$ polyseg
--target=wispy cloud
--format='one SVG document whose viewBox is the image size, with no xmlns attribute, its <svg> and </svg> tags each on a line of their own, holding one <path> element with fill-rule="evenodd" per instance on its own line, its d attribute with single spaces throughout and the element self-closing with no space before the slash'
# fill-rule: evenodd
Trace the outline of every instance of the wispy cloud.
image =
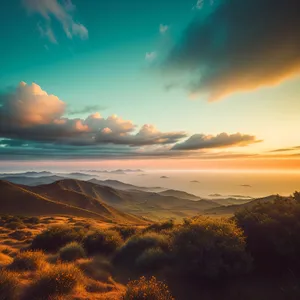
<svg viewBox="0 0 300 300">
<path fill-rule="evenodd" d="M 93 112 L 106 109 L 106 107 L 105 106 L 97 105 L 87 105 L 80 109 L 74 110 L 71 109 L 67 110 L 67 112 L 69 115 L 73 115 L 89 113 L 93 113 Z"/>
<path fill-rule="evenodd" d="M 169 30 L 169 26 L 168 25 L 160 24 L 159 28 L 159 32 L 162 34 L 164 34 Z"/>
<path fill-rule="evenodd" d="M 145 60 L 149 62 L 150 62 L 154 61 L 157 57 L 157 52 L 153 51 L 151 52 L 147 52 L 145 55 Z"/>
<path fill-rule="evenodd" d="M 196 134 L 192 136 L 184 142 L 176 144 L 172 149 L 175 150 L 193 150 L 219 148 L 223 148 L 236 147 L 245 146 L 256 143 L 261 142 L 261 140 L 257 140 L 255 136 L 238 133 L 234 134 L 221 133 L 215 136 L 212 135 Z"/>
<path fill-rule="evenodd" d="M 191 94 L 207 96 L 210 101 L 215 101 L 236 92 L 255 90 L 262 87 L 276 85 L 300 74 L 300 20 L 299 16 L 300 4 L 299 0 L 279 1 L 274 5 L 274 0 L 233 0 L 229 1 L 219 1 L 209 10 L 201 15 L 201 18 L 197 15 L 184 31 L 181 39 L 170 52 L 165 64 L 166 68 L 173 74 L 177 72 L 182 77 L 187 78 L 186 88 Z M 198 0 L 196 7 L 200 9 L 207 2 Z"/>
<path fill-rule="evenodd" d="M 75 9 L 75 7 L 71 1 L 71 0 L 65 1 L 61 3 L 57 0 L 23 0 L 23 3 L 26 9 L 31 13 L 35 13 L 41 15 L 45 21 L 44 25 L 39 24 L 38 29 L 41 35 L 48 38 L 51 43 L 57 43 L 57 39 L 55 35 L 51 26 L 51 22 L 52 18 L 56 19 L 61 25 L 67 37 L 71 39 L 76 36 L 82 39 L 88 39 L 88 31 L 86 27 L 82 24 L 75 21 L 72 14 Z"/>
</svg>

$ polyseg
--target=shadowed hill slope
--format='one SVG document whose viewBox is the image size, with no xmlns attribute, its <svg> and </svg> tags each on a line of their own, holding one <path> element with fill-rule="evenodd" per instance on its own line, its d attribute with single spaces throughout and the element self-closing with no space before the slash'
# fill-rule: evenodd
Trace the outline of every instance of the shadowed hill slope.
<svg viewBox="0 0 300 300">
<path fill-rule="evenodd" d="M 219 215 L 228 214 L 233 214 L 237 211 L 241 209 L 251 208 L 253 206 L 259 203 L 273 202 L 276 197 L 276 195 L 271 195 L 266 197 L 256 199 L 246 203 L 237 205 L 232 205 L 219 207 L 210 209 L 205 212 L 208 214 L 215 214 Z"/>
<path fill-rule="evenodd" d="M 112 207 L 93 198 L 74 191 L 64 189 L 56 183 L 37 187 L 20 186 L 12 183 L 0 180 L 1 199 L 0 202 L 0 213 L 10 214 L 33 215 L 59 215 L 69 215 L 94 218 L 100 219 L 104 221 L 111 222 L 139 224 L 147 223 L 140 218 L 119 211 Z"/>
</svg>

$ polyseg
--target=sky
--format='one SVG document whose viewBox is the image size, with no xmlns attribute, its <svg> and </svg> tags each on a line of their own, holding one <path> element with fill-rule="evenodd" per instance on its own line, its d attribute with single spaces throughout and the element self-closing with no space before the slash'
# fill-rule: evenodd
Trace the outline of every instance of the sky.
<svg viewBox="0 0 300 300">
<path fill-rule="evenodd" d="M 5 0 L 1 2 L 0 19 L 0 159 L 3 166 L 27 165 L 36 166 L 42 163 L 65 165 L 87 164 L 110 168 L 118 166 L 156 169 L 241 169 L 300 170 L 300 36 L 299 1 L 259 0 L 157 0 L 147 1 L 125 0 L 108 1 L 96 0 Z"/>
</svg>

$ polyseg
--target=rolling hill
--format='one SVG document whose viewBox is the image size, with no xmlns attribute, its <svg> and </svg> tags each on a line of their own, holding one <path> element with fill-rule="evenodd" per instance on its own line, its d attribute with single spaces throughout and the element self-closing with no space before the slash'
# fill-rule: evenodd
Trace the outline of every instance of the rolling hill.
<svg viewBox="0 0 300 300">
<path fill-rule="evenodd" d="M 255 199 L 253 200 L 243 204 L 239 204 L 224 206 L 222 206 L 215 208 L 210 209 L 206 211 L 206 214 L 210 214 L 223 215 L 233 214 L 237 211 L 241 209 L 250 208 L 250 207 L 259 203 L 264 203 L 272 201 L 276 198 L 276 195 L 271 195 L 266 197 Z"/>
<path fill-rule="evenodd" d="M 61 195 L 64 190 L 64 201 L 68 201 L 70 195 L 66 191 L 72 191 L 100 201 L 127 213 L 133 214 L 153 219 L 179 218 L 191 216 L 202 213 L 208 209 L 219 207 L 221 205 L 209 200 L 202 200 L 194 201 L 171 196 L 166 196 L 159 193 L 141 191 L 137 190 L 118 190 L 118 189 L 94 183 L 90 181 L 83 181 L 71 179 L 65 179 L 48 185 L 31 187 L 32 191 L 42 194 L 53 199 L 57 199 L 57 190 L 59 190 Z"/>
<path fill-rule="evenodd" d="M 147 223 L 143 219 L 121 212 L 114 208 L 98 200 L 81 193 L 64 189 L 57 184 L 43 185 L 36 189 L 32 187 L 17 185 L 6 181 L 0 180 L 1 199 L 0 202 L 0 213 L 5 214 L 38 215 L 67 215 L 84 217 L 95 218 L 108 222 L 124 223 L 129 224 L 143 224 Z"/>
</svg>

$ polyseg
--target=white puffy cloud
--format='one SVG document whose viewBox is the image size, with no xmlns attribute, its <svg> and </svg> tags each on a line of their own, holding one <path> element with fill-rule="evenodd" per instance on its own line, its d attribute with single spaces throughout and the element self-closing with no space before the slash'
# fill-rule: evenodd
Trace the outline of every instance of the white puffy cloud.
<svg viewBox="0 0 300 300">
<path fill-rule="evenodd" d="M 137 126 L 132 121 L 123 119 L 115 114 L 105 118 L 98 113 L 90 114 L 86 119 L 74 118 L 67 118 L 63 116 L 65 111 L 66 104 L 56 96 L 50 95 L 46 92 L 38 85 L 34 83 L 30 85 L 21 82 L 13 93 L 9 94 L 0 95 L 0 137 L 5 138 L 15 138 L 39 142 L 47 142 L 74 145 L 100 145 L 109 144 L 133 146 L 150 145 L 161 145 L 174 143 L 187 135 L 183 132 L 177 132 L 163 133 L 159 131 L 152 125 L 145 125 L 135 134 Z"/>
<path fill-rule="evenodd" d="M 40 124 L 49 124 L 64 114 L 66 104 L 57 97 L 53 95 L 49 95 L 36 84 L 28 85 L 24 82 L 21 82 L 16 89 L 15 93 L 7 95 L 2 99 L 2 106 L 0 110 L 2 120 L 6 120 L 14 123 L 15 126 L 25 127 L 29 127 Z"/>
</svg>

